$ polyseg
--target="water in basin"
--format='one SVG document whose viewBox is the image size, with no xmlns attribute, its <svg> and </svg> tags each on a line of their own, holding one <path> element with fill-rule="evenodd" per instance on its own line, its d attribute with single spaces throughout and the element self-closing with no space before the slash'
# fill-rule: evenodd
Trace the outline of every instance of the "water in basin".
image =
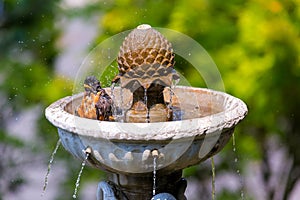
<svg viewBox="0 0 300 200">
<path fill-rule="evenodd" d="M 173 118 L 175 120 L 184 120 L 209 116 L 219 113 L 225 110 L 224 106 L 226 102 L 224 102 L 225 100 L 221 95 L 219 96 L 214 94 L 209 90 L 204 89 L 200 91 L 195 89 L 191 87 L 189 88 L 178 86 L 174 88 L 174 94 L 172 98 Z M 116 114 L 122 115 L 129 107 L 132 101 L 132 95 L 123 95 L 128 94 L 128 91 L 117 86 L 114 90 L 114 98 L 116 106 L 119 110 Z M 73 101 L 68 103 L 64 109 L 67 113 L 74 114 L 76 109 L 80 104 L 82 99 L 83 94 L 80 94 L 74 98 L 73 97 Z M 169 89 L 164 90 L 165 101 L 169 104 L 170 98 Z M 111 92 L 111 88 L 105 88 L 108 94 Z M 123 109 L 119 109 L 122 105 Z M 118 115 L 114 118 L 118 119 Z M 143 116 L 146 117 L 146 112 Z"/>
</svg>

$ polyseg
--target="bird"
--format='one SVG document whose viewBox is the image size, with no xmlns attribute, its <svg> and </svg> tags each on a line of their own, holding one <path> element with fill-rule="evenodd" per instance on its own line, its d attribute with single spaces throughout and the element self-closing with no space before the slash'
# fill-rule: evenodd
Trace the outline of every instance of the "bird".
<svg viewBox="0 0 300 200">
<path fill-rule="evenodd" d="M 101 86 L 100 81 L 94 76 L 88 76 L 85 80 L 83 85 L 85 90 L 81 103 L 78 107 L 76 111 L 76 113 L 78 116 L 87 118 L 91 119 L 95 119 L 103 121 L 113 121 L 112 111 L 112 107 L 113 101 L 112 99 Z"/>
<path fill-rule="evenodd" d="M 112 106 L 113 102 L 111 97 L 107 94 L 105 90 L 101 88 L 99 92 L 97 93 L 98 95 L 98 100 L 97 100 L 95 105 L 96 109 L 97 119 L 103 121 L 114 121 L 112 110 Z"/>
</svg>

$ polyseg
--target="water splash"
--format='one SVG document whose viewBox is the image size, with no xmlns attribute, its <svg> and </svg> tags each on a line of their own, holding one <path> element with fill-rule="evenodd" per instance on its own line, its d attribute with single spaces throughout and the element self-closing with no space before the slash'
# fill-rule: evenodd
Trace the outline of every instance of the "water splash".
<svg viewBox="0 0 300 200">
<path fill-rule="evenodd" d="M 123 106 L 124 101 L 123 88 L 120 88 L 120 101 L 117 101 L 115 93 L 115 89 L 116 83 L 112 83 L 111 87 L 111 97 L 113 101 L 112 108 L 112 114 L 116 122 L 124 122 L 125 120 L 125 114 L 124 109 L 122 109 L 124 105 Z"/>
<path fill-rule="evenodd" d="M 48 165 L 47 172 L 45 176 L 43 188 L 42 196 L 44 195 L 48 184 L 48 179 L 51 169 L 52 164 L 54 160 L 54 158 L 61 143 L 61 139 L 59 139 L 56 144 L 56 146 L 54 150 L 51 155 Z"/>
<path fill-rule="evenodd" d="M 124 108 L 123 102 L 124 104 L 124 99 L 123 88 L 121 88 L 120 91 L 121 104 L 120 109 L 121 107 L 120 114 L 120 122 L 125 122 L 125 113 L 123 108 Z"/>
<path fill-rule="evenodd" d="M 211 157 L 211 161 L 212 175 L 212 200 L 215 200 L 215 195 L 216 191 L 215 186 L 215 166 L 214 159 L 215 158 Z"/>
<path fill-rule="evenodd" d="M 244 192 L 243 187 L 244 189 L 244 183 L 243 179 L 241 175 L 241 173 L 238 166 L 239 162 L 236 150 L 236 146 L 235 135 L 234 132 L 232 136 L 233 144 L 232 142 L 233 147 L 233 151 L 235 156 L 234 160 L 236 172 L 238 174 L 239 180 L 241 187 L 240 195 L 242 200 L 244 200 Z"/>
<path fill-rule="evenodd" d="M 114 95 L 114 93 L 115 83 L 112 83 L 111 86 L 111 94 L 112 98 L 116 97 Z M 113 99 L 113 100 L 114 100 L 115 99 Z"/>
<path fill-rule="evenodd" d="M 74 192 L 72 196 L 74 200 L 75 198 L 76 200 L 77 196 L 78 189 L 80 185 L 80 181 L 83 170 L 86 164 L 86 162 L 90 154 L 90 150 L 88 147 L 85 151 L 86 155 L 84 160 L 81 165 L 81 169 L 80 169 L 76 182 Z"/>
<path fill-rule="evenodd" d="M 178 107 L 173 105 L 173 101 L 175 93 L 175 91 L 176 87 L 180 80 L 181 79 L 173 79 L 172 82 L 171 87 L 169 87 L 169 102 L 167 106 L 169 111 L 167 116 L 168 118 L 172 117 L 172 121 L 178 121 L 183 120 L 184 112 Z M 172 114 L 172 116 L 169 115 Z"/>
<path fill-rule="evenodd" d="M 172 106 L 172 99 L 175 93 L 174 92 L 174 91 L 180 80 L 181 79 L 173 79 L 172 82 L 170 89 L 170 103 Z"/>
<path fill-rule="evenodd" d="M 116 117 L 116 112 L 115 97 L 114 91 L 115 85 L 115 83 L 112 83 L 111 86 L 111 97 L 113 102 L 112 107 L 112 113 L 114 118 L 116 118 L 115 115 Z"/>
<path fill-rule="evenodd" d="M 169 89 L 169 96 L 170 94 L 169 104 L 167 106 L 169 111 L 168 111 L 167 116 L 168 120 L 171 116 L 169 115 L 172 113 L 173 109 L 173 94 L 174 96 L 173 87 L 174 89 L 173 83 Z"/>
</svg>

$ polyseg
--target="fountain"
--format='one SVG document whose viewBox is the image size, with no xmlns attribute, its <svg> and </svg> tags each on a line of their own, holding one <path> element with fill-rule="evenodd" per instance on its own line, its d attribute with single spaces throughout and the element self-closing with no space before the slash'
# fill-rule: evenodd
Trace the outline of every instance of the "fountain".
<svg viewBox="0 0 300 200">
<path fill-rule="evenodd" d="M 102 109 L 95 118 L 83 117 L 79 109 L 82 105 L 83 99 L 90 92 L 91 86 L 85 84 L 86 92 L 63 98 L 50 105 L 45 112 L 46 118 L 57 128 L 62 145 L 73 155 L 88 165 L 107 172 L 107 180 L 99 182 L 97 194 L 97 200 L 132 199 L 176 199 L 180 200 L 187 199 L 184 195 L 187 184 L 186 180 L 182 177 L 182 169 L 198 164 L 218 153 L 228 142 L 236 125 L 247 115 L 247 107 L 242 101 L 228 94 L 208 89 L 180 86 L 174 87 L 174 80 L 178 80 L 179 76 L 174 69 L 174 53 L 171 44 L 159 32 L 147 25 L 140 25 L 126 37 L 120 49 L 118 57 L 119 74 L 112 80 L 114 87 L 108 88 L 101 88 L 100 83 L 96 83 L 96 89 L 92 95 L 105 94 L 107 98 L 99 104 L 93 104 L 93 108 Z M 107 110 L 110 116 L 102 117 L 100 113 L 104 115 L 103 106 Z"/>
</svg>

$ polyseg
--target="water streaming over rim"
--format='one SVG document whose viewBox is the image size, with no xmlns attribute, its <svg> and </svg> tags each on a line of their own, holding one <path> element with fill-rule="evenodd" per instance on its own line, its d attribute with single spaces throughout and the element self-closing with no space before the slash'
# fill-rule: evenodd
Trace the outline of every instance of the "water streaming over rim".
<svg viewBox="0 0 300 200">
<path fill-rule="evenodd" d="M 216 189 L 215 186 L 215 178 L 216 174 L 215 173 L 215 166 L 214 159 L 215 158 L 211 157 L 211 161 L 212 173 L 212 200 L 215 200 Z"/>
<path fill-rule="evenodd" d="M 235 157 L 234 160 L 236 172 L 238 176 L 241 187 L 240 194 L 242 200 L 244 200 L 244 181 L 241 174 L 238 164 L 239 164 L 239 161 L 236 150 L 237 150 L 236 147 L 235 135 L 233 132 L 232 137 L 233 144 L 232 142 L 233 148 L 233 152 Z"/>
<path fill-rule="evenodd" d="M 84 160 L 81 165 L 81 168 L 78 175 L 75 185 L 75 187 L 73 195 L 72 194 L 73 199 L 76 199 L 77 198 L 77 194 L 80 183 L 81 176 L 83 172 L 83 170 L 86 164 L 86 162 L 91 152 L 91 149 L 88 147 L 85 151 L 85 153 L 86 155 Z"/>
<path fill-rule="evenodd" d="M 144 122 L 149 123 L 150 123 L 150 113 L 149 109 L 151 108 L 148 108 L 148 101 L 147 92 L 147 88 L 145 88 L 144 91 L 144 101 L 146 108 L 146 121 Z"/>
<path fill-rule="evenodd" d="M 52 164 L 54 160 L 55 154 L 56 156 L 57 151 L 60 146 L 61 142 L 61 139 L 59 139 L 56 144 L 56 146 L 54 150 L 51 155 L 48 165 L 47 172 L 45 176 L 43 188 L 42 196 L 44 195 L 48 184 L 48 179 L 51 169 Z"/>
<path fill-rule="evenodd" d="M 157 164 L 158 152 L 157 150 L 153 150 L 152 152 L 153 160 L 153 188 L 152 193 L 154 197 L 156 194 L 156 180 Z"/>
</svg>

